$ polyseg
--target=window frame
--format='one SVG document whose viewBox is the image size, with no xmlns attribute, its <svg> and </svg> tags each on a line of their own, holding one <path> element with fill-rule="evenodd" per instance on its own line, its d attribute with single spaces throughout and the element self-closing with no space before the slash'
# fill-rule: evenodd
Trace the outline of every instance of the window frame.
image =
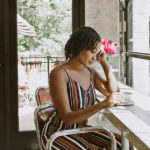
<svg viewBox="0 0 150 150">
<path fill-rule="evenodd" d="M 8 0 L 1 0 L 0 3 L 0 22 L 1 20 L 0 29 L 1 32 L 0 37 L 0 76 L 1 80 L 0 85 L 0 123 L 1 121 L 0 128 L 0 141 L 1 149 L 13 150 L 20 149 L 24 150 L 29 149 L 39 149 L 38 143 L 35 131 L 29 131 L 19 132 L 18 115 L 18 87 L 17 58 L 18 58 L 17 53 L 17 0 L 15 0 L 12 2 Z M 81 26 L 84 26 L 84 0 L 72 0 L 72 5 L 73 9 L 72 16 L 72 26 L 73 31 L 77 28 Z"/>
</svg>

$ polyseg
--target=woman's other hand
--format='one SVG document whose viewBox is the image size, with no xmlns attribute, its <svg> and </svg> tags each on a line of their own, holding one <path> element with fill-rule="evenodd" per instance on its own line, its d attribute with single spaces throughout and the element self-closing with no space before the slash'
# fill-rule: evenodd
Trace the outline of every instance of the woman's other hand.
<svg viewBox="0 0 150 150">
<path fill-rule="evenodd" d="M 100 51 L 97 55 L 97 62 L 98 60 L 101 64 L 102 61 L 106 61 L 106 55 L 104 51 Z"/>
<path fill-rule="evenodd" d="M 105 108 L 113 106 L 116 106 L 120 104 L 121 102 L 121 97 L 120 92 L 114 92 L 116 93 L 111 93 L 102 103 L 104 104 Z"/>
</svg>

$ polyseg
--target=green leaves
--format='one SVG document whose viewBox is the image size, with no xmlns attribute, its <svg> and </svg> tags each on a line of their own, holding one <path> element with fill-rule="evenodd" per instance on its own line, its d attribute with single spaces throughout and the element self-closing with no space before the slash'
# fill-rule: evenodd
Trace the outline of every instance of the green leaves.
<svg viewBox="0 0 150 150">
<path fill-rule="evenodd" d="M 37 1 L 29 0 L 18 0 L 18 13 L 32 25 L 35 29 L 35 31 L 37 35 L 36 37 L 32 37 L 20 35 L 18 35 L 18 51 L 39 51 L 43 53 L 43 55 L 48 55 L 46 54 L 53 56 L 63 55 L 63 53 L 64 45 L 66 41 L 71 33 L 71 0 L 35 0 Z"/>
</svg>

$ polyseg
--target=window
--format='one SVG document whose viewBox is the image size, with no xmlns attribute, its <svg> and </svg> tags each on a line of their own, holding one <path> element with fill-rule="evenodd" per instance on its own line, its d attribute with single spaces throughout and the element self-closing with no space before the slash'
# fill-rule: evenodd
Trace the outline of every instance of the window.
<svg viewBox="0 0 150 150">
<path fill-rule="evenodd" d="M 129 0 L 126 6 L 127 6 L 127 33 L 127 52 L 124 56 L 126 57 L 126 68 L 124 68 L 126 73 L 126 78 L 127 84 L 128 84 L 139 90 L 144 93 L 150 96 L 150 92 L 149 88 L 150 82 L 150 50 L 149 45 L 150 45 L 149 41 L 150 29 L 149 31 L 150 5 L 150 0 L 139 1 L 135 1 Z"/>
<path fill-rule="evenodd" d="M 64 61 L 64 45 L 68 39 L 72 31 L 72 0 L 50 0 L 52 1 L 46 0 L 41 1 L 39 0 L 35 1 L 31 0 L 17 0 L 17 6 L 18 38 L 18 79 L 19 77 L 18 84 L 18 89 L 19 109 L 18 107 L 19 115 L 19 131 L 35 130 L 34 121 L 34 110 L 36 106 L 35 96 L 35 91 L 37 87 L 42 86 L 48 86 L 48 77 L 49 71 L 53 68 L 55 63 L 59 61 Z"/>
</svg>

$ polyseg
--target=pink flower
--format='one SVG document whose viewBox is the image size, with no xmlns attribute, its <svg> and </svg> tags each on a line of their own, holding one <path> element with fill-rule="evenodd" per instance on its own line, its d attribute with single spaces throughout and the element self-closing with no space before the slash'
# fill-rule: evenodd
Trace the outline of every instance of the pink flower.
<svg viewBox="0 0 150 150">
<path fill-rule="evenodd" d="M 111 44 L 111 40 L 109 40 L 105 39 L 101 41 L 102 46 L 103 45 L 107 44 L 107 45 Z"/>
<path fill-rule="evenodd" d="M 116 47 L 114 45 L 108 44 L 110 45 L 105 44 L 104 47 L 104 51 L 105 51 L 110 54 L 113 55 L 117 53 L 116 51 L 117 51 Z"/>
<path fill-rule="evenodd" d="M 110 40 L 105 39 L 101 41 L 101 44 L 104 45 L 104 51 L 105 51 L 109 54 L 113 55 L 117 53 L 117 49 L 116 49 L 115 45 L 113 45 L 111 44 L 111 40 Z"/>
</svg>

